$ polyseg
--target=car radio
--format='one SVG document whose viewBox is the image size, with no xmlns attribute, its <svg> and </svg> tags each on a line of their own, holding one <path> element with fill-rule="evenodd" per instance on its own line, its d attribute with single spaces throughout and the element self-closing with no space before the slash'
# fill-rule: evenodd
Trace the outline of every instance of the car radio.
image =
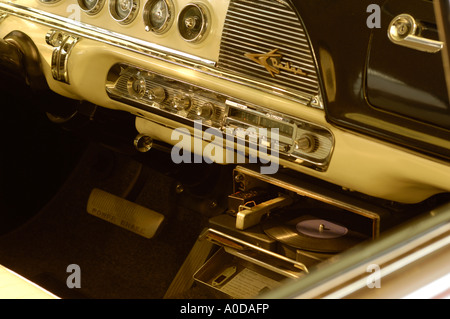
<svg viewBox="0 0 450 319">
<path fill-rule="evenodd" d="M 106 85 L 106 91 L 111 99 L 123 102 L 145 111 L 164 116 L 190 127 L 194 127 L 193 122 L 201 121 L 203 130 L 210 128 L 217 129 L 217 133 L 226 138 L 233 138 L 238 143 L 245 143 L 250 148 L 257 146 L 268 150 L 284 159 L 322 171 L 326 170 L 331 158 L 334 142 L 333 136 L 330 131 L 321 126 L 228 96 L 199 87 L 130 65 L 119 64 L 112 67 L 109 72 Z"/>
</svg>

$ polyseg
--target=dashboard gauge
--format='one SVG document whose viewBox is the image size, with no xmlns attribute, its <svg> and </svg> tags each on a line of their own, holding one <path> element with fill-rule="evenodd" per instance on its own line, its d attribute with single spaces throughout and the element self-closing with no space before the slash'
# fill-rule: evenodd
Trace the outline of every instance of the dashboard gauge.
<svg viewBox="0 0 450 319">
<path fill-rule="evenodd" d="M 186 41 L 193 42 L 198 42 L 203 39 L 209 24 L 209 13 L 207 8 L 204 5 L 192 3 L 184 7 L 180 13 L 178 19 L 178 29 L 180 34 Z"/>
<path fill-rule="evenodd" d="M 145 25 L 145 30 L 155 32 L 153 33 L 161 34 L 167 31 L 171 25 L 173 21 L 173 4 L 171 0 L 148 0 L 144 8 L 143 17 Z"/>
<path fill-rule="evenodd" d="M 109 10 L 111 15 L 113 19 L 122 24 L 128 24 L 132 22 L 135 18 L 138 12 L 139 6 L 139 0 L 110 0 L 109 6 Z"/>
<path fill-rule="evenodd" d="M 78 3 L 81 9 L 82 10 L 88 14 L 91 15 L 97 14 L 103 7 L 105 1 L 103 0 L 78 0 Z"/>
</svg>

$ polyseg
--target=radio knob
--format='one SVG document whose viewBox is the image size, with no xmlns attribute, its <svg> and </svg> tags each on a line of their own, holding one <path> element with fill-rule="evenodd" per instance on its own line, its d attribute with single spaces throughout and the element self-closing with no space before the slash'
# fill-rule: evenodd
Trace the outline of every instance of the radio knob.
<svg viewBox="0 0 450 319">
<path fill-rule="evenodd" d="M 146 87 L 145 79 L 141 76 L 138 74 L 130 77 L 127 84 L 128 91 L 130 95 L 137 98 L 141 98 L 144 96 Z"/>
<path fill-rule="evenodd" d="M 190 97 L 182 94 L 176 94 L 173 98 L 172 105 L 173 109 L 174 109 L 178 111 L 185 111 L 189 109 L 191 105 L 191 102 Z"/>
<path fill-rule="evenodd" d="M 305 134 L 295 141 L 295 149 L 308 153 L 312 152 L 316 149 L 318 144 L 314 136 L 310 134 Z"/>
<path fill-rule="evenodd" d="M 162 102 L 166 99 L 166 95 L 165 91 L 163 87 L 155 87 L 150 89 L 148 95 L 150 100 L 157 103 L 161 103 Z"/>
<path fill-rule="evenodd" d="M 214 105 L 210 102 L 205 102 L 201 107 L 197 109 L 197 115 L 201 117 L 206 120 L 209 120 L 212 116 L 214 113 Z"/>
</svg>

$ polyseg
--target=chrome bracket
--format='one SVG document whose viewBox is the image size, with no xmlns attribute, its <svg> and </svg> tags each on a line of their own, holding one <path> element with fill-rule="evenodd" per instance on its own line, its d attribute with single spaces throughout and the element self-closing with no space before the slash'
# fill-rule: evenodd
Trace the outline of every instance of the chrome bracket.
<svg viewBox="0 0 450 319">
<path fill-rule="evenodd" d="M 50 30 L 46 35 L 45 39 L 46 43 L 54 47 L 51 60 L 51 67 L 52 75 L 55 80 L 70 84 L 68 70 L 68 64 L 69 56 L 71 51 L 75 45 L 80 39 L 78 37 L 67 34 L 57 30 Z"/>
</svg>

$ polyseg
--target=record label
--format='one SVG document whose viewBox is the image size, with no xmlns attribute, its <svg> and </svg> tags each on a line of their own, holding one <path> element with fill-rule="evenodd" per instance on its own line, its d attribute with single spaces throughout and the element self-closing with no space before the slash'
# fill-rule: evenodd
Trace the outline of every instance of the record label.
<svg viewBox="0 0 450 319">
<path fill-rule="evenodd" d="M 303 220 L 296 224 L 296 228 L 299 233 L 316 238 L 327 239 L 332 239 L 342 237 L 348 233 L 348 229 L 345 227 L 323 219 L 310 219 L 308 220 Z"/>
</svg>

